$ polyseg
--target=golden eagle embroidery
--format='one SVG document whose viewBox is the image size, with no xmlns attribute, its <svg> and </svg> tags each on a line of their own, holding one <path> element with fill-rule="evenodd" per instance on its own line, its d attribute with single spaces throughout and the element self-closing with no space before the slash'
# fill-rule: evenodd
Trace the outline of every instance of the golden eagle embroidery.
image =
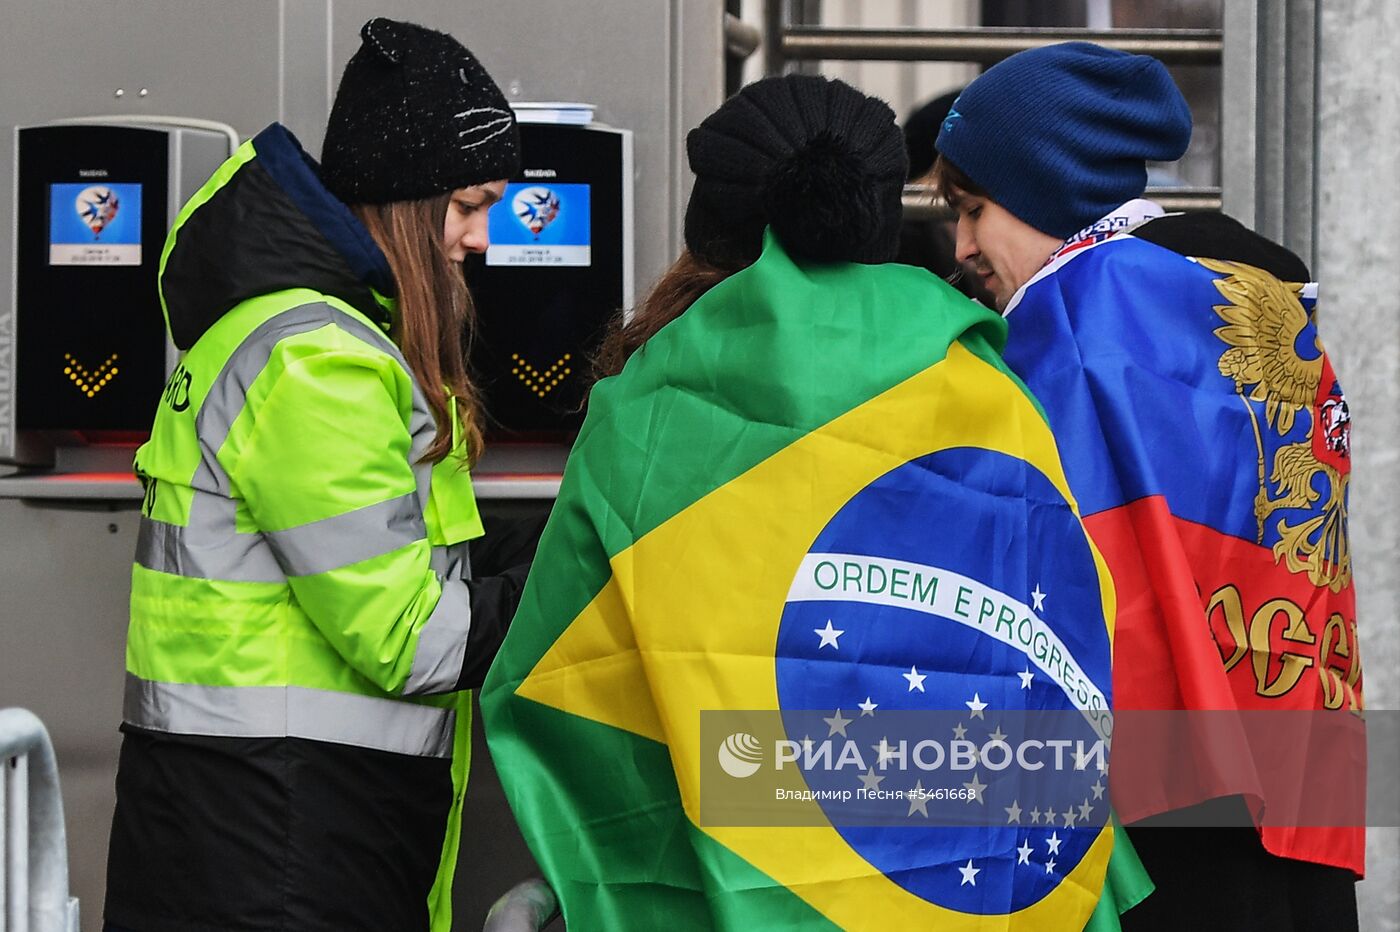
<svg viewBox="0 0 1400 932">
<path fill-rule="evenodd" d="M 1235 382 L 1235 389 L 1250 412 L 1258 454 L 1259 488 L 1254 501 L 1258 543 L 1263 543 L 1269 517 L 1279 509 L 1305 509 L 1315 513 L 1294 524 L 1281 515 L 1274 527 L 1280 537 L 1272 549 L 1275 561 L 1284 560 L 1289 572 L 1306 573 L 1312 583 L 1338 592 L 1351 581 L 1351 562 L 1347 533 L 1346 494 L 1349 477 L 1349 413 L 1320 344 L 1314 339 L 1317 355 L 1309 360 L 1301 357 L 1295 344 L 1309 323 L 1309 313 L 1300 300 L 1304 285 L 1283 282 L 1252 266 L 1225 261 L 1198 258 L 1199 264 L 1223 276 L 1213 282 L 1227 303 L 1213 307 L 1225 324 L 1213 333 L 1229 346 L 1219 359 L 1219 371 Z M 1289 436 L 1300 413 L 1307 409 L 1310 417 L 1305 439 L 1270 448 L 1265 444 L 1256 407 L 1251 402 L 1263 403 L 1265 425 L 1276 431 L 1280 439 Z M 1317 507 L 1322 495 L 1313 483 L 1320 474 L 1326 480 L 1327 498 Z"/>
</svg>

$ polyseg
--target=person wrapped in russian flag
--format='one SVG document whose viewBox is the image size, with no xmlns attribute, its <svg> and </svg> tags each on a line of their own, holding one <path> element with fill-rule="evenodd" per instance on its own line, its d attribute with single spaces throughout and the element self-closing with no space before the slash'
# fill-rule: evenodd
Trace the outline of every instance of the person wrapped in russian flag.
<svg viewBox="0 0 1400 932">
<path fill-rule="evenodd" d="M 1158 891 L 1123 917 L 1124 929 L 1357 929 L 1354 881 L 1363 873 L 1365 768 L 1361 668 L 1347 521 L 1350 427 L 1347 405 L 1315 327 L 1316 287 L 1303 260 L 1220 213 L 1170 214 L 1144 198 L 1148 163 L 1180 159 L 1192 138 L 1190 109 L 1161 62 L 1087 43 L 1065 43 L 1018 53 L 988 70 L 961 93 L 939 130 L 933 180 L 958 215 L 957 258 L 977 273 L 1010 324 L 1004 359 L 1044 406 L 1087 529 L 1108 563 L 1119 598 L 1112 676 L 1116 710 L 1111 796 Z M 1202 896 L 1202 890 L 1229 882 L 1231 896 Z M 1146 828 L 1166 818 L 1182 829 Z"/>
</svg>

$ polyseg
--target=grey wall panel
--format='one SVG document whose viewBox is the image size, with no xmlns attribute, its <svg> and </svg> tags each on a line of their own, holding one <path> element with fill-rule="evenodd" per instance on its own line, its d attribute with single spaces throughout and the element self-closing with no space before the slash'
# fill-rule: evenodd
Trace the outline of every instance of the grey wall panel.
<svg viewBox="0 0 1400 932">
<path fill-rule="evenodd" d="M 277 118 L 295 134 L 309 152 L 319 152 L 332 99 L 333 77 L 338 78 L 339 63 L 333 66 L 331 60 L 330 25 L 332 18 L 332 0 L 280 0 L 279 58 L 280 62 L 279 83 L 281 103 Z"/>
<path fill-rule="evenodd" d="M 1393 162 L 1400 143 L 1400 56 L 1396 55 L 1396 37 L 1400 35 L 1400 6 L 1390 0 L 1356 0 L 1348 4 L 1320 3 L 1319 61 L 1317 247 L 1319 284 L 1319 327 L 1346 391 L 1353 421 L 1353 477 L 1349 505 L 1366 701 L 1369 709 L 1400 709 L 1400 502 L 1395 493 L 1400 481 L 1400 283 L 1400 173 Z M 1367 877 L 1358 888 L 1361 928 L 1370 932 L 1400 932 L 1400 830 L 1390 827 L 1368 830 Z M 1393 755 L 1374 772 L 1400 773 L 1400 759 Z"/>
<path fill-rule="evenodd" d="M 1317 41 L 1319 3 L 1315 0 L 1288 0 L 1284 3 L 1241 0 L 1225 4 L 1223 18 L 1225 48 L 1222 71 L 1222 128 L 1221 169 L 1223 210 L 1258 232 L 1293 250 L 1313 269 L 1317 263 L 1316 211 L 1318 162 L 1316 105 L 1318 92 Z"/>
<path fill-rule="evenodd" d="M 0 33 L 0 59 L 4 68 L 0 89 L 0 109 L 8 125 L 95 114 L 159 114 L 203 117 L 229 123 L 246 135 L 277 116 L 279 0 L 105 0 L 4 0 L 4 29 Z M 113 97 L 117 88 L 125 90 L 121 98 Z"/>
<path fill-rule="evenodd" d="M 671 161 L 668 167 L 673 223 L 677 236 L 670 251 L 651 276 L 639 276 L 638 283 L 646 284 L 662 271 L 683 245 L 679 236 L 693 180 L 686 157 L 684 143 L 686 134 L 719 106 L 723 98 L 725 61 L 724 50 L 722 3 L 698 3 L 691 0 L 673 0 L 675 27 L 672 32 L 671 86 L 672 92 L 672 128 Z"/>
<path fill-rule="evenodd" d="M 198 0 L 4 0 L 0 13 L 0 221 L 0 410 L 0 456 L 8 452 L 12 321 L 13 204 L 13 126 L 91 115 L 171 115 L 212 119 L 228 123 L 247 136 L 278 117 L 281 107 L 279 50 L 280 0 L 241 0 L 237 3 Z M 296 5 L 310 0 L 285 0 Z"/>
</svg>

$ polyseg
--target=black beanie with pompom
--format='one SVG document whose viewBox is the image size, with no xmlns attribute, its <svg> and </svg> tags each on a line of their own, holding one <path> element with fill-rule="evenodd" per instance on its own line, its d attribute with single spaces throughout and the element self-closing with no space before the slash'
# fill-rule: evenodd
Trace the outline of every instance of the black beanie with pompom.
<svg viewBox="0 0 1400 932">
<path fill-rule="evenodd" d="M 780 243 L 795 258 L 818 262 L 886 263 L 894 258 L 899 242 L 902 189 L 907 173 L 907 153 L 890 106 L 840 81 L 809 75 L 770 77 L 744 87 L 687 135 L 687 155 L 696 179 L 684 220 L 687 249 L 701 259 L 728 269 L 748 264 L 760 255 L 764 227 L 771 226 Z"/>
</svg>

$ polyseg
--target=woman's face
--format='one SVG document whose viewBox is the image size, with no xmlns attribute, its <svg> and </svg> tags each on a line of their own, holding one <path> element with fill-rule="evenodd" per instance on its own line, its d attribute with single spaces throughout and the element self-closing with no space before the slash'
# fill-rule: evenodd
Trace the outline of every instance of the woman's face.
<svg viewBox="0 0 1400 932">
<path fill-rule="evenodd" d="M 462 262 L 469 253 L 484 253 L 489 245 L 488 228 L 488 208 L 502 197 L 507 182 L 503 179 L 478 185 L 457 189 L 451 192 L 444 225 L 444 247 L 449 257 L 455 262 Z"/>
</svg>

